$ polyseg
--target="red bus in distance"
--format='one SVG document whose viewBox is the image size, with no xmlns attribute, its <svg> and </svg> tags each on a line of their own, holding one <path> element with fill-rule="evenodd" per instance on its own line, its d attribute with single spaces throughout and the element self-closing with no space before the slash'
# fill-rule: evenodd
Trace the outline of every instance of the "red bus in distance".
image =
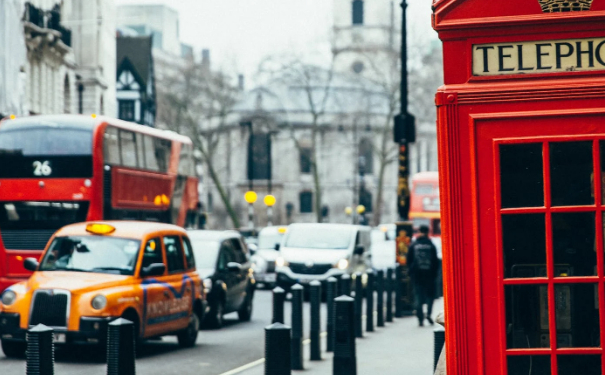
<svg viewBox="0 0 605 375">
<path fill-rule="evenodd" d="M 177 224 L 183 226 L 194 221 L 198 196 L 198 181 L 194 173 L 192 142 L 189 138 L 175 133 L 110 118 L 76 115 L 51 115 L 6 119 L 0 122 L 0 225 L 0 292 L 12 284 L 27 278 L 31 273 L 23 268 L 23 260 L 28 257 L 38 258 L 53 233 L 64 225 L 76 222 L 95 220 L 143 220 Z"/>
<path fill-rule="evenodd" d="M 412 180 L 412 188 L 410 194 L 410 209 L 409 216 L 413 223 L 415 231 L 422 224 L 429 226 L 431 236 L 441 236 L 440 211 L 439 187 L 438 172 L 420 172 L 413 175 Z"/>
</svg>

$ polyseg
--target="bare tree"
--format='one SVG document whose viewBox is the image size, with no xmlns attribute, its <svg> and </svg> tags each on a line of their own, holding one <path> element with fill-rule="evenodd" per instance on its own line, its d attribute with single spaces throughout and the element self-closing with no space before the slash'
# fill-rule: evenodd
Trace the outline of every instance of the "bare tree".
<svg viewBox="0 0 605 375">
<path fill-rule="evenodd" d="M 289 94 L 300 110 L 309 116 L 310 146 L 310 163 L 314 186 L 314 207 L 317 223 L 322 221 L 321 211 L 322 203 L 322 184 L 320 174 L 320 159 L 318 153 L 318 144 L 322 125 L 327 113 L 328 105 L 331 94 L 334 73 L 333 62 L 328 69 L 305 63 L 300 58 L 292 58 L 285 60 L 277 58 L 268 58 L 260 64 L 259 73 L 268 75 L 270 81 L 285 86 Z M 296 133 L 296 124 L 289 123 L 292 139 L 299 152 L 303 149 L 303 145 Z"/>
<path fill-rule="evenodd" d="M 229 76 L 221 72 L 211 72 L 206 65 L 189 62 L 179 67 L 171 67 L 165 70 L 172 71 L 172 74 L 165 74 L 157 81 L 158 105 L 158 121 L 168 129 L 190 136 L 195 148 L 199 153 L 201 161 L 205 166 L 212 181 L 219 194 L 229 216 L 235 228 L 240 226 L 239 219 L 232 205 L 216 167 L 215 155 L 226 126 L 229 115 L 233 113 L 233 109 L 238 99 L 239 90 L 232 84 Z"/>
</svg>

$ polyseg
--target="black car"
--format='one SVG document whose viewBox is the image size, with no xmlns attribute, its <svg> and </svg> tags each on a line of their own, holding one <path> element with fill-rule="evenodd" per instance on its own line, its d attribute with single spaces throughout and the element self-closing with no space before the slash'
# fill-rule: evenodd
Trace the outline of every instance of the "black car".
<svg viewBox="0 0 605 375">
<path fill-rule="evenodd" d="M 202 325 L 217 328 L 223 326 L 223 315 L 232 312 L 237 311 L 240 321 L 247 321 L 251 320 L 255 282 L 253 275 L 252 265 L 247 247 L 241 235 L 235 231 L 192 230 L 187 232 L 191 241 L 198 271 L 203 281 L 207 295 L 208 309 Z"/>
</svg>

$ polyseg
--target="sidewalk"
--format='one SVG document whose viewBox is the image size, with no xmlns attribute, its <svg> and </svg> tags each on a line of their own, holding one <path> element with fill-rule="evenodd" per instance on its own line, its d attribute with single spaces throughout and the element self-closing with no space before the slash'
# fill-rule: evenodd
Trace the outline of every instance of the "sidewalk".
<svg viewBox="0 0 605 375">
<path fill-rule="evenodd" d="M 357 370 L 358 375 L 433 375 L 434 352 L 433 341 L 433 329 L 438 325 L 432 326 L 427 324 L 423 327 L 419 327 L 415 315 L 401 318 L 395 318 L 393 323 L 386 323 L 385 327 L 375 328 L 375 332 L 364 332 L 364 337 L 356 340 Z M 299 371 L 292 371 L 293 374 L 316 374 L 327 375 L 332 374 L 332 353 L 325 353 L 325 335 L 323 335 L 322 350 L 322 361 L 309 361 L 309 350 L 308 339 L 305 343 L 305 370 Z M 255 367 L 238 373 L 242 375 L 264 375 L 264 363 Z M 443 297 L 434 302 L 433 317 L 443 310 Z"/>
</svg>

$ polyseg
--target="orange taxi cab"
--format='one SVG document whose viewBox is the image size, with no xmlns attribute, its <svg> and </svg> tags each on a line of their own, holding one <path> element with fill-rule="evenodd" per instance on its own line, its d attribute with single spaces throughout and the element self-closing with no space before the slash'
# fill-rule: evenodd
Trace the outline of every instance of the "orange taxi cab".
<svg viewBox="0 0 605 375">
<path fill-rule="evenodd" d="M 0 335 L 2 350 L 9 357 L 22 356 L 26 347 L 26 331 L 39 323 L 53 328 L 56 343 L 82 343 L 106 345 L 107 324 L 117 318 L 122 317 L 133 322 L 139 339 L 175 334 L 180 345 L 186 347 L 195 345 L 200 323 L 206 308 L 205 296 L 202 283 L 195 269 L 195 262 L 191 245 L 185 230 L 174 225 L 131 221 L 108 221 L 72 224 L 57 231 L 50 240 L 39 263 L 33 258 L 24 259 L 24 266 L 35 273 L 28 280 L 11 286 L 2 294 L 0 305 Z"/>
</svg>

